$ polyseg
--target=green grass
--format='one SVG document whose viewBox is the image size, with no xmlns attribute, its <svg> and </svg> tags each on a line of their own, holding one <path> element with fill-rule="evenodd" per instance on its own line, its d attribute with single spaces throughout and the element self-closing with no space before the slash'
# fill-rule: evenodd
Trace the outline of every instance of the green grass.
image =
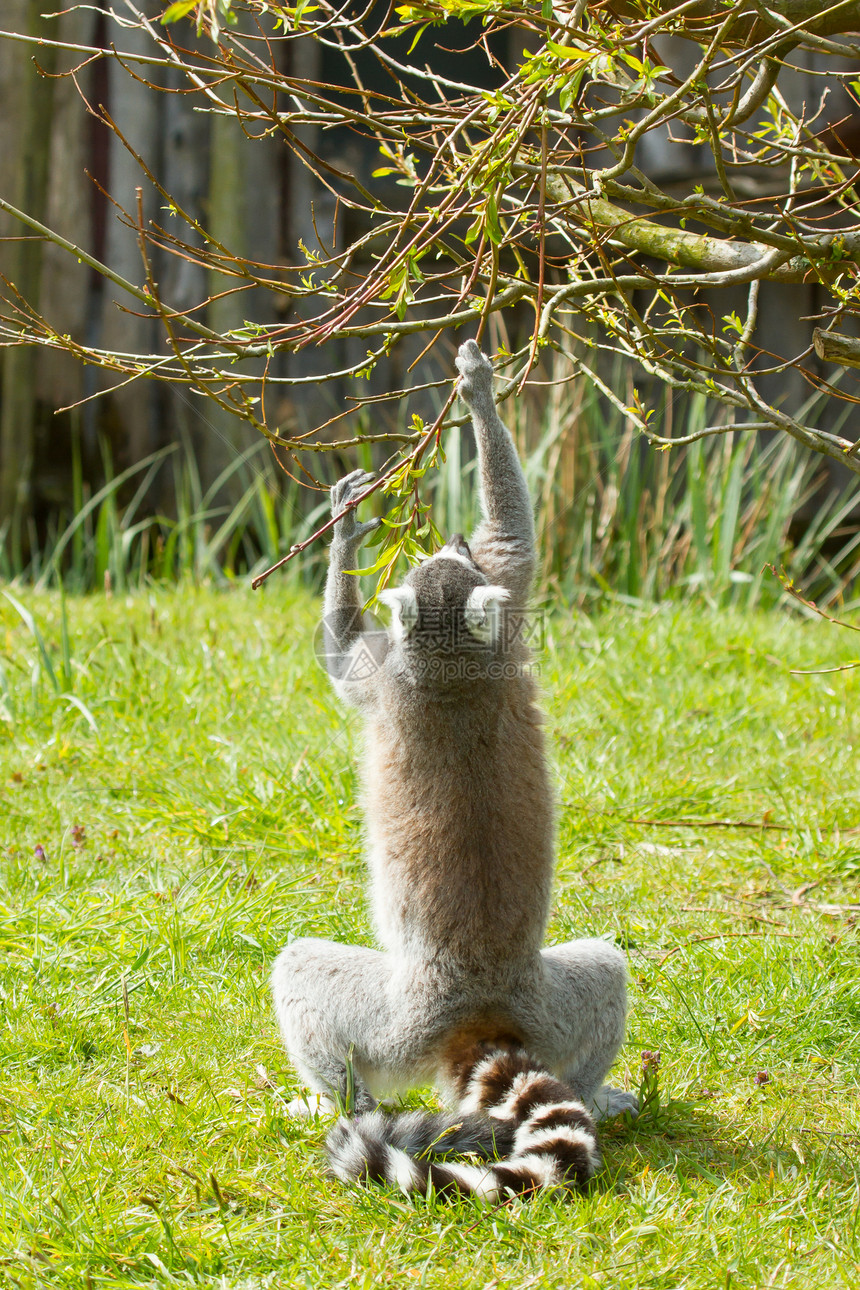
<svg viewBox="0 0 860 1290">
<path fill-rule="evenodd" d="M 324 1125 L 290 1122 L 283 1110 L 295 1087 L 268 1005 L 267 972 L 275 953 L 291 934 L 369 940 L 354 766 L 360 739 L 313 662 L 314 602 L 278 588 L 220 593 L 183 586 L 176 590 L 83 599 L 15 592 L 25 614 L 0 597 L 0 918 L 2 927 L 0 1133 L 0 1281 L 19 1286 L 609 1287 L 825 1287 L 858 1285 L 860 990 L 856 920 L 860 848 L 858 672 L 796 677 L 788 669 L 847 660 L 856 638 L 821 622 L 674 606 L 556 616 L 541 660 L 559 780 L 561 856 L 550 940 L 589 934 L 618 938 L 630 953 L 632 1013 L 616 1080 L 636 1086 L 642 1049 L 661 1050 L 660 1103 L 638 1122 L 604 1129 L 605 1170 L 587 1197 L 493 1207 L 406 1200 L 385 1190 L 348 1190 L 327 1177 L 320 1154 Z M 631 820 L 766 820 L 766 830 L 632 824 Z"/>
</svg>

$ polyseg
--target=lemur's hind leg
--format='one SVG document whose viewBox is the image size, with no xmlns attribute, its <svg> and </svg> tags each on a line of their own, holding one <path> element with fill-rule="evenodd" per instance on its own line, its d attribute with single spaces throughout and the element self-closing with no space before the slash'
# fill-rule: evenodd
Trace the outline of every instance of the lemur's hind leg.
<svg viewBox="0 0 860 1290">
<path fill-rule="evenodd" d="M 370 1111 L 377 1105 L 360 1073 L 370 1055 L 363 1050 L 362 1040 L 388 1030 L 385 1001 L 389 973 L 385 955 L 369 949 L 309 938 L 294 941 L 279 954 L 274 964 L 271 981 L 274 1004 L 284 1041 L 294 1067 L 318 1099 L 321 1109 L 334 1109 L 333 1095 L 346 1096 L 348 1057 L 353 1064 L 355 1111 Z M 291 1105 L 293 1113 L 301 1113 L 301 1098 Z"/>
<path fill-rule="evenodd" d="M 623 1042 L 627 1007 L 627 965 L 622 953 L 604 940 L 588 939 L 546 949 L 539 954 L 539 969 L 534 998 L 520 1015 L 528 1047 L 573 1089 L 597 1119 L 639 1109 L 636 1095 L 602 1084 Z"/>
<path fill-rule="evenodd" d="M 333 1095 L 346 1096 L 348 1058 L 351 1062 L 354 1076 L 354 1109 L 357 1114 L 375 1109 L 374 1094 L 409 1086 L 420 1067 L 424 1040 L 408 1022 L 400 979 L 395 981 L 391 956 L 378 951 L 316 939 L 300 939 L 285 947 L 274 964 L 271 981 L 275 1008 L 288 1054 L 298 1073 L 319 1098 L 320 1109 L 334 1109 Z M 301 1099 L 290 1106 L 294 1113 L 303 1113 Z"/>
</svg>

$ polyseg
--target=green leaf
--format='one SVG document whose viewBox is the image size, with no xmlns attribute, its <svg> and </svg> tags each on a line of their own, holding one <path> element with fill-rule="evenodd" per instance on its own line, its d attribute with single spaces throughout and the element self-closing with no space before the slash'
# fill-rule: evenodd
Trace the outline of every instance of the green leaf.
<svg viewBox="0 0 860 1290">
<path fill-rule="evenodd" d="M 314 4 L 310 4 L 308 0 L 297 0 L 295 7 L 293 18 L 295 27 L 297 27 L 302 17 L 306 13 L 315 12 L 318 6 Z"/>
<path fill-rule="evenodd" d="M 487 234 L 491 242 L 495 245 L 499 245 L 503 239 L 503 231 L 499 222 L 495 196 L 491 194 L 487 199 L 486 206 L 486 226 Z"/>
<path fill-rule="evenodd" d="M 645 70 L 644 65 L 640 59 L 633 55 L 625 52 L 619 49 L 618 53 L 622 60 L 635 71 L 642 75 Z"/>
<path fill-rule="evenodd" d="M 419 27 L 408 49 L 408 54 L 412 53 L 420 38 L 430 24 L 431 23 L 426 23 Z"/>
<path fill-rule="evenodd" d="M 598 50 L 586 50 L 573 46 L 568 46 L 549 40 L 546 47 L 553 54 L 569 62 L 588 62 L 594 60 L 598 55 Z"/>
<path fill-rule="evenodd" d="M 402 541 L 396 541 L 390 546 L 384 549 L 371 567 L 357 570 L 346 571 L 363 575 L 369 575 L 377 573 L 387 568 L 393 564 L 397 558 L 402 546 Z"/>
<path fill-rule="evenodd" d="M 464 241 L 469 244 L 475 241 L 481 232 L 484 225 L 484 218 L 483 213 L 479 213 L 474 222 L 467 231 L 464 236 Z"/>
<path fill-rule="evenodd" d="M 188 15 L 196 6 L 198 0 L 175 0 L 161 16 L 160 22 L 164 25 L 174 22 Z"/>
<path fill-rule="evenodd" d="M 573 72 L 569 76 L 559 94 L 559 103 L 562 111 L 569 111 L 574 106 L 587 68 L 583 65 Z"/>
</svg>

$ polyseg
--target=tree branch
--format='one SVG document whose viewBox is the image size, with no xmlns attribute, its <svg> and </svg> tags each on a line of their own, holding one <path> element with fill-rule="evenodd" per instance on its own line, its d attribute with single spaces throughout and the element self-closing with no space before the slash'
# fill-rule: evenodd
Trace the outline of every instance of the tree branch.
<svg viewBox="0 0 860 1290">
<path fill-rule="evenodd" d="M 547 193 L 558 206 L 565 208 L 559 217 L 587 226 L 596 225 L 609 231 L 611 239 L 627 248 L 702 274 L 703 285 L 733 285 L 753 279 L 787 282 L 804 282 L 812 276 L 817 280 L 842 272 L 839 266 L 846 259 L 854 262 L 860 247 L 860 233 L 830 234 L 803 240 L 804 254 L 793 255 L 754 241 L 746 242 L 720 239 L 682 229 L 674 229 L 635 215 L 597 195 L 573 179 L 550 174 L 546 179 Z M 807 257 L 814 255 L 826 256 L 837 242 L 843 251 L 843 260 L 824 267 Z"/>
</svg>

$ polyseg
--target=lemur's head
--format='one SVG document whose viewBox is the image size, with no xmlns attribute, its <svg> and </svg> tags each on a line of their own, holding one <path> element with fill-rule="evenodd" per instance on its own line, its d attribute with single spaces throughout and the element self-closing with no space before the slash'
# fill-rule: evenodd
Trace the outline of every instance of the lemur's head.
<svg viewBox="0 0 860 1290">
<path fill-rule="evenodd" d="M 392 609 L 392 635 L 411 655 L 460 656 L 465 653 L 493 651 L 498 643 L 501 607 L 510 595 L 504 587 L 490 585 L 485 575 L 475 562 L 462 535 L 456 534 L 437 553 L 412 570 L 400 587 L 382 592 L 379 598 Z"/>
</svg>

